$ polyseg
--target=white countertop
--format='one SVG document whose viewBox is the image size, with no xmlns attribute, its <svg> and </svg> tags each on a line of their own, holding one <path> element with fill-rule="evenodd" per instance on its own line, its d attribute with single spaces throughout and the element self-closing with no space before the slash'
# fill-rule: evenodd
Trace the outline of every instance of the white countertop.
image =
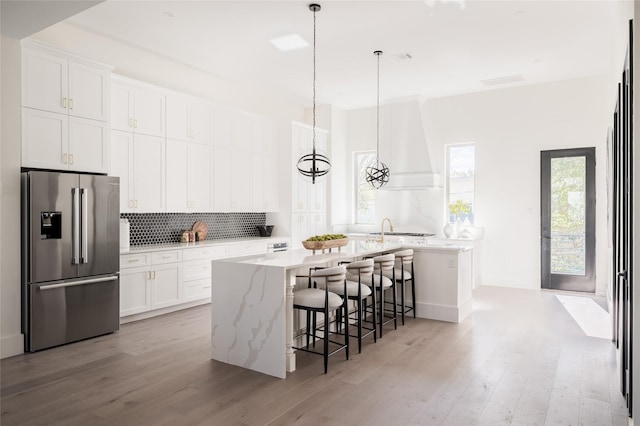
<svg viewBox="0 0 640 426">
<path fill-rule="evenodd" d="M 291 250 L 280 252 L 263 254 L 239 257 L 218 259 L 217 262 L 228 262 L 281 267 L 288 269 L 308 266 L 318 264 L 326 264 L 327 262 L 352 259 L 358 257 L 373 255 L 385 252 L 394 251 L 407 248 L 411 248 L 417 251 L 422 251 L 454 253 L 471 250 L 471 247 L 464 247 L 453 245 L 444 245 L 440 246 L 432 245 L 422 245 L 416 246 L 408 244 L 402 244 L 386 242 L 384 243 L 360 241 L 351 240 L 346 246 L 336 249 L 331 252 L 322 253 L 317 250 L 315 255 L 311 250 L 301 249 Z"/>
<path fill-rule="evenodd" d="M 221 239 L 208 240 L 197 242 L 193 242 L 187 243 L 179 242 L 130 246 L 130 249 L 125 251 L 121 250 L 120 254 L 136 253 L 143 252 L 151 252 L 201 247 L 214 245 L 222 245 L 255 241 L 278 242 L 288 241 L 291 239 L 287 237 L 247 237 L 245 238 Z"/>
</svg>

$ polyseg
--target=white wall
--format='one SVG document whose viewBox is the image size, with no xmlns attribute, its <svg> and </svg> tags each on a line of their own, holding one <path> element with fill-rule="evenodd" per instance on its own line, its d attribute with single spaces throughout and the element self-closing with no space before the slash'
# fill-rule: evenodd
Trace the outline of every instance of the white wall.
<svg viewBox="0 0 640 426">
<path fill-rule="evenodd" d="M 608 277 L 608 263 L 606 225 L 606 135 L 611 115 L 607 108 L 609 97 L 613 96 L 606 75 L 544 84 L 525 86 L 422 101 L 421 106 L 427 144 L 426 152 L 421 141 L 391 137 L 389 145 L 395 150 L 414 154 L 414 160 L 432 163 L 433 171 L 442 173 L 445 169 L 445 144 L 476 142 L 476 224 L 485 228 L 482 262 L 483 284 L 523 288 L 540 288 L 540 226 L 539 159 L 541 150 L 596 146 L 596 264 L 597 293 L 604 294 Z M 377 230 L 381 217 L 390 216 L 396 228 L 411 230 L 429 230 L 441 235 L 444 222 L 444 189 L 421 191 L 379 191 L 376 204 Z M 375 108 L 349 111 L 347 139 L 349 146 L 343 156 L 350 155 L 351 151 L 375 149 Z M 389 120 L 389 105 L 381 108 L 381 127 Z M 352 167 L 343 172 L 343 179 L 351 179 Z M 347 214 L 342 217 L 351 222 Z"/>
<path fill-rule="evenodd" d="M 0 177 L 0 355 L 1 358 L 23 353 L 23 337 L 21 333 L 20 258 L 20 83 L 20 60 L 21 54 L 19 41 L 2 35 L 1 46 L 1 138 L 0 161 L 1 168 Z"/>
</svg>

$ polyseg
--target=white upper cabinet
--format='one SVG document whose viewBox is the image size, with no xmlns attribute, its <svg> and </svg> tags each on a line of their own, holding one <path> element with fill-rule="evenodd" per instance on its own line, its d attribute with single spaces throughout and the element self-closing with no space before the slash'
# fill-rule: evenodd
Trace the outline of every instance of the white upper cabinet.
<svg viewBox="0 0 640 426">
<path fill-rule="evenodd" d="M 255 118 L 248 114 L 224 108 L 216 108 L 214 122 L 214 141 L 217 146 L 227 146 L 236 149 L 253 150 L 253 123 Z"/>
<path fill-rule="evenodd" d="M 203 100 L 178 93 L 171 93 L 167 95 L 166 107 L 167 111 L 167 137 L 173 139 L 186 140 L 203 144 L 213 144 L 213 108 L 211 104 Z"/>
<path fill-rule="evenodd" d="M 22 51 L 22 106 L 71 116 L 103 121 L 109 121 L 109 85 L 111 72 L 109 67 L 63 54 L 55 50 L 29 44 Z"/>
<path fill-rule="evenodd" d="M 22 156 L 21 163 L 22 167 L 28 167 L 101 173 L 108 173 L 109 165 L 109 84 L 111 72 L 109 67 L 67 54 L 56 49 L 48 48 L 33 42 L 25 41 L 22 50 L 22 133 L 21 142 Z"/>
<path fill-rule="evenodd" d="M 111 135 L 112 146 L 111 153 L 111 164 L 110 175 L 120 177 L 120 212 L 149 213 L 166 211 L 165 190 L 165 139 L 147 135 L 135 135 L 130 132 L 112 130 Z"/>
<path fill-rule="evenodd" d="M 211 176 L 212 166 L 212 147 L 183 141 L 167 139 L 166 145 L 166 176 L 167 212 L 210 212 L 212 208 L 212 181 Z"/>
<path fill-rule="evenodd" d="M 165 109 L 166 97 L 165 92 L 154 86 L 117 76 L 113 76 L 111 87 L 111 127 L 114 129 L 161 137 L 165 137 Z"/>
</svg>

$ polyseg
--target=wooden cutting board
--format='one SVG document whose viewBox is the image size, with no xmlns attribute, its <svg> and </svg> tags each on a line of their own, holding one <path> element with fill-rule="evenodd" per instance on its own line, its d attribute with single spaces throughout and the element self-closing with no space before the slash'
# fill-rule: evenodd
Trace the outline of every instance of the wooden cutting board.
<svg viewBox="0 0 640 426">
<path fill-rule="evenodd" d="M 208 232 L 208 226 L 205 222 L 201 221 L 196 221 L 192 227 L 192 230 L 196 232 L 201 232 L 203 240 L 207 238 Z"/>
</svg>

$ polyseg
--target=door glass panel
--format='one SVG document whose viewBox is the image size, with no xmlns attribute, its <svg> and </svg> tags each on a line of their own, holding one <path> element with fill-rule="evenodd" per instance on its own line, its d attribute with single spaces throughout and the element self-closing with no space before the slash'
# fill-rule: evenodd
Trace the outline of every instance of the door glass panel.
<svg viewBox="0 0 640 426">
<path fill-rule="evenodd" d="M 585 275 L 585 251 L 586 243 L 585 239 L 586 227 L 586 157 L 581 156 L 577 157 L 551 158 L 551 253 L 550 265 L 552 274 Z"/>
</svg>

